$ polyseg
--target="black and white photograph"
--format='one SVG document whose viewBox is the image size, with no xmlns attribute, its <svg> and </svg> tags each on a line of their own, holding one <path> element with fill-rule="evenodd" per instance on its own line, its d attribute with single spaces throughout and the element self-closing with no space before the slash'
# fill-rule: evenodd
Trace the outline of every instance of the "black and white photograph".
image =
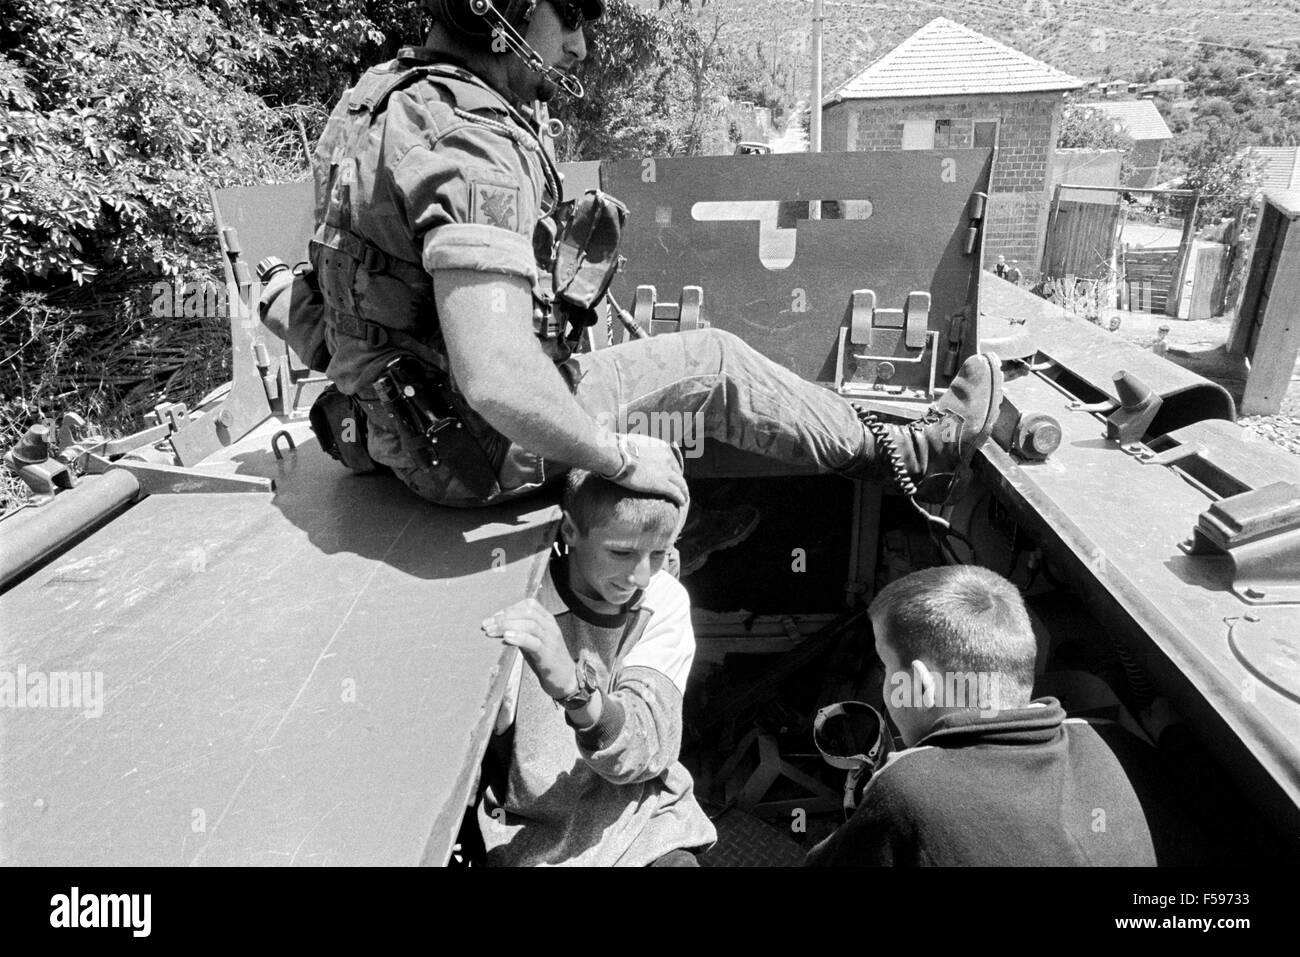
<svg viewBox="0 0 1300 957">
<path fill-rule="evenodd" d="M 847 900 L 962 900 L 1034 919 L 1036 946 L 1091 932 L 1113 939 L 1171 930 L 1227 943 L 1271 924 L 1286 885 L 1261 879 L 1300 860 L 1300 1 L 1220 0 L 0 0 L 0 876 L 26 890 L 6 908 L 18 926 L 85 939 L 201 939 L 178 896 L 241 889 L 272 915 L 392 884 L 455 911 L 442 889 L 485 887 L 498 867 L 791 868 L 768 900 L 807 898 L 809 921 L 830 868 L 856 868 Z M 437 884 L 352 874 L 335 886 L 269 876 L 281 868 L 441 868 Z M 759 912 L 758 882 L 729 904 L 700 902 L 713 917 Z M 587 880 L 564 889 L 568 924 L 593 905 Z"/>
</svg>

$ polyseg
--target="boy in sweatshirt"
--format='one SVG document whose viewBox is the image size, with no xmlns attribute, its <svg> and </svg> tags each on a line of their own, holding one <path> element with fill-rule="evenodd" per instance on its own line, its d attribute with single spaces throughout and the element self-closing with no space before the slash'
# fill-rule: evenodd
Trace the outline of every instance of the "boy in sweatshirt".
<svg viewBox="0 0 1300 957">
<path fill-rule="evenodd" d="M 587 471 L 571 471 L 563 501 L 562 548 L 552 559 L 536 596 L 508 607 L 482 623 L 486 635 L 519 648 L 490 749 L 500 773 L 491 775 L 477 814 L 489 865 L 692 866 L 696 853 L 716 841 L 715 829 L 694 798 L 692 779 L 678 759 L 682 727 L 682 701 L 695 650 L 687 592 L 663 567 L 681 524 L 681 509 L 669 500 L 630 491 Z"/>
<path fill-rule="evenodd" d="M 884 701 L 903 744 L 873 776 L 852 818 L 808 854 L 809 865 L 1146 865 L 1179 862 L 1166 855 L 1193 853 L 1181 829 L 1187 825 L 1158 769 L 1156 752 L 1119 726 L 1069 719 L 1055 698 L 1031 700 L 1037 644 L 1019 591 L 1000 575 L 976 565 L 923 569 L 883 588 L 870 608 L 877 652 L 885 668 Z"/>
</svg>

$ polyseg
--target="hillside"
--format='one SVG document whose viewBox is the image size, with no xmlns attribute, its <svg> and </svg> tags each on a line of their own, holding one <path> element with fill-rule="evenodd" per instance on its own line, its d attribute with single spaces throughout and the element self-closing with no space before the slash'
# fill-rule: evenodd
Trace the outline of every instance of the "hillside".
<svg viewBox="0 0 1300 957">
<path fill-rule="evenodd" d="M 1188 49 L 1187 39 L 1236 45 L 1300 47 L 1300 0 L 966 0 L 933 0 L 873 3 L 866 0 L 825 0 L 824 89 L 828 93 L 936 16 L 945 16 L 1081 78 L 1110 74 L 1123 78 Z M 719 40 L 762 63 L 789 103 L 809 97 L 812 0 L 709 0 L 696 14 L 706 35 L 717 29 Z M 643 0 L 642 5 L 655 7 L 658 0 Z"/>
</svg>

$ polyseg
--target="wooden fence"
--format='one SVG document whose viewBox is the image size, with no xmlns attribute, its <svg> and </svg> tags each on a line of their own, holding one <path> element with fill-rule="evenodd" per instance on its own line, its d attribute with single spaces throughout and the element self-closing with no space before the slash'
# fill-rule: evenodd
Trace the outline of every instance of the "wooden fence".
<svg viewBox="0 0 1300 957">
<path fill-rule="evenodd" d="M 1136 249 L 1125 246 L 1120 261 L 1122 279 L 1120 308 L 1163 314 L 1166 309 L 1171 285 L 1174 279 L 1179 253 L 1179 247 L 1156 247 Z"/>
<path fill-rule="evenodd" d="M 1118 204 L 1058 200 L 1054 203 L 1049 219 L 1042 269 L 1042 276 L 1054 278 L 1069 276 L 1098 279 L 1109 275 L 1120 211 Z"/>
<path fill-rule="evenodd" d="M 1160 314 L 1171 314 L 1167 307 L 1178 264 L 1179 247 L 1151 247 L 1140 249 L 1125 247 L 1120 257 L 1121 285 L 1121 308 Z M 1224 315 L 1232 261 L 1232 248 L 1221 244 L 1198 244 L 1192 254 L 1190 299 L 1181 318 L 1202 319 Z"/>
</svg>

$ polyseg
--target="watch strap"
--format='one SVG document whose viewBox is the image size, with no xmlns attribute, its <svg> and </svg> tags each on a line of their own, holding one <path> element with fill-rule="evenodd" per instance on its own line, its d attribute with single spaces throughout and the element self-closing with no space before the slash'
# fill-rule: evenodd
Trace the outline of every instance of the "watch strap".
<svg viewBox="0 0 1300 957">
<path fill-rule="evenodd" d="M 590 664 L 580 657 L 575 662 L 575 675 L 578 687 L 574 692 L 563 698 L 555 699 L 558 705 L 567 711 L 575 710 L 584 707 L 599 689 L 596 683 L 594 671 Z"/>
</svg>

